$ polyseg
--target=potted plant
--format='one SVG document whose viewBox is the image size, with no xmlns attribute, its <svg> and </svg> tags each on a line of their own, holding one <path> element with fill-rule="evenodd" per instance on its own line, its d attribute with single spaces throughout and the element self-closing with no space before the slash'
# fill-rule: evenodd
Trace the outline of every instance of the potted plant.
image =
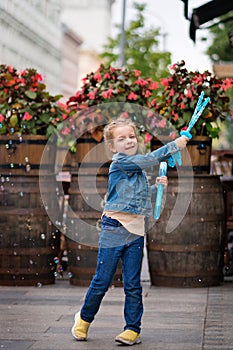
<svg viewBox="0 0 233 350">
<path fill-rule="evenodd" d="M 224 79 L 218 78 L 215 75 L 208 71 L 201 73 L 198 71 L 188 71 L 185 66 L 185 62 L 181 61 L 180 63 L 176 63 L 171 66 L 171 75 L 165 78 L 161 79 L 163 89 L 159 91 L 155 99 L 151 102 L 152 108 L 164 118 L 164 134 L 166 134 L 166 129 L 172 125 L 179 132 L 184 129 L 186 129 L 191 118 L 201 92 L 204 91 L 205 97 L 209 96 L 211 100 L 192 129 L 193 138 L 188 142 L 188 149 L 193 161 L 194 171 L 199 172 L 209 173 L 210 167 L 210 160 L 212 139 L 218 138 L 221 130 L 221 122 L 224 122 L 230 115 L 233 116 L 233 112 L 230 108 L 230 101 L 228 93 L 233 87 L 233 78 Z M 152 148 L 157 146 L 156 140 L 152 140 Z"/>
<path fill-rule="evenodd" d="M 0 119 L 1 155 L 3 158 L 1 164 L 1 173 L 15 172 L 21 169 L 23 174 L 26 170 L 30 170 L 31 174 L 38 173 L 38 169 L 40 164 L 40 158 L 43 147 L 51 135 L 56 135 L 55 131 L 58 125 L 69 116 L 64 104 L 58 103 L 62 95 L 53 96 L 47 91 L 46 86 L 43 81 L 43 77 L 33 68 L 26 69 L 20 72 L 11 66 L 2 64 L 0 67 Z M 41 149 L 38 154 L 38 149 L 34 152 L 30 152 L 27 145 L 41 145 Z M 55 154 L 51 148 L 50 157 L 50 161 L 45 166 L 45 168 L 50 168 L 49 163 L 54 164 L 52 160 Z M 25 157 L 30 154 L 31 158 L 25 161 Z M 25 147 L 25 152 L 20 151 Z"/>
<path fill-rule="evenodd" d="M 53 259 L 57 254 L 59 244 L 59 232 L 51 222 L 42 203 L 39 182 L 39 169 L 41 168 L 42 174 L 47 174 L 41 180 L 45 189 L 50 193 L 51 189 L 49 185 L 51 177 L 55 177 L 54 168 L 54 163 L 56 152 L 56 140 L 50 145 L 46 146 L 49 137 L 56 134 L 56 128 L 61 121 L 67 118 L 68 114 L 64 106 L 59 105 L 60 95 L 56 96 L 51 95 L 47 90 L 42 77 L 34 68 L 26 69 L 20 72 L 11 66 L 1 64 L 0 69 L 0 170 L 1 178 L 0 201 L 0 231 L 1 253 L 0 263 L 1 269 L 0 284 L 13 285 L 40 285 L 54 282 L 54 264 Z M 41 156 L 46 147 L 46 161 L 41 165 Z M 57 202 L 55 197 L 54 202 L 54 210 L 58 212 Z"/>
</svg>

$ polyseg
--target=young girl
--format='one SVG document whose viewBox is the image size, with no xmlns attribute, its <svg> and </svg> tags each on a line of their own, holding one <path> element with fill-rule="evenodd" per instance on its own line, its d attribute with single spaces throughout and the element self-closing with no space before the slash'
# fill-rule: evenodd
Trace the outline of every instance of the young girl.
<svg viewBox="0 0 233 350">
<path fill-rule="evenodd" d="M 149 217 L 152 213 L 151 196 L 151 189 L 144 170 L 158 164 L 185 147 L 188 140 L 186 137 L 180 137 L 157 150 L 144 155 L 138 154 L 139 142 L 135 125 L 131 120 L 118 118 L 104 128 L 104 139 L 113 155 L 109 171 L 108 188 L 108 193 L 101 221 L 101 230 L 99 242 L 98 257 L 96 272 L 88 289 L 85 300 L 80 312 L 76 313 L 75 320 L 72 330 L 72 334 L 76 340 L 86 340 L 88 329 L 99 309 L 102 300 L 112 282 L 119 260 L 122 259 L 122 272 L 125 297 L 124 313 L 125 321 L 124 331 L 116 337 L 114 341 L 127 345 L 140 344 L 141 319 L 143 314 L 142 291 L 140 279 L 145 230 L 145 216 Z M 156 183 L 167 185 L 167 176 L 156 178 Z"/>
</svg>

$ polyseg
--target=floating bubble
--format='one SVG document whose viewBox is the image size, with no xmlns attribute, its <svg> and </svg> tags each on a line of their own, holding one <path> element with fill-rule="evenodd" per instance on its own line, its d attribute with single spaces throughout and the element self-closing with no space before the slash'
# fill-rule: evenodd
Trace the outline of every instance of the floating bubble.
<svg viewBox="0 0 233 350">
<path fill-rule="evenodd" d="M 59 263 L 59 258 L 58 257 L 54 257 L 54 263 L 57 264 Z"/>
<path fill-rule="evenodd" d="M 38 282 L 37 285 L 38 288 L 40 288 L 44 285 L 40 282 Z"/>
<path fill-rule="evenodd" d="M 39 236 L 41 236 L 41 239 L 45 239 L 46 237 L 47 236 L 43 233 Z"/>
<path fill-rule="evenodd" d="M 30 164 L 26 164 L 26 172 L 30 172 L 31 168 Z"/>
</svg>

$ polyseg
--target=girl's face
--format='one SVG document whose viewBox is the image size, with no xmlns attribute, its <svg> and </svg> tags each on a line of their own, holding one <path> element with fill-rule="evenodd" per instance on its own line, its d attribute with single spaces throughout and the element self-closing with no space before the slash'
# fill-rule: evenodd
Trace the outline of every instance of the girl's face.
<svg viewBox="0 0 233 350">
<path fill-rule="evenodd" d="M 133 127 L 129 125 L 124 125 L 126 126 L 118 126 L 113 129 L 113 139 L 110 148 L 113 153 L 118 153 L 120 152 L 130 156 L 135 155 L 137 151 L 138 147 L 138 142 Z"/>
</svg>

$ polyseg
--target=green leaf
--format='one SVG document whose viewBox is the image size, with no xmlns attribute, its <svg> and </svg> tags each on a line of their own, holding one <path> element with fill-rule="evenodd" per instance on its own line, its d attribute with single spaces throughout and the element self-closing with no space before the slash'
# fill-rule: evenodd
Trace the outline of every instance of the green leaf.
<svg viewBox="0 0 233 350">
<path fill-rule="evenodd" d="M 29 90 L 27 90 L 26 92 L 25 90 L 25 95 L 29 98 L 33 100 L 36 99 L 37 95 L 37 93 Z"/>
</svg>

